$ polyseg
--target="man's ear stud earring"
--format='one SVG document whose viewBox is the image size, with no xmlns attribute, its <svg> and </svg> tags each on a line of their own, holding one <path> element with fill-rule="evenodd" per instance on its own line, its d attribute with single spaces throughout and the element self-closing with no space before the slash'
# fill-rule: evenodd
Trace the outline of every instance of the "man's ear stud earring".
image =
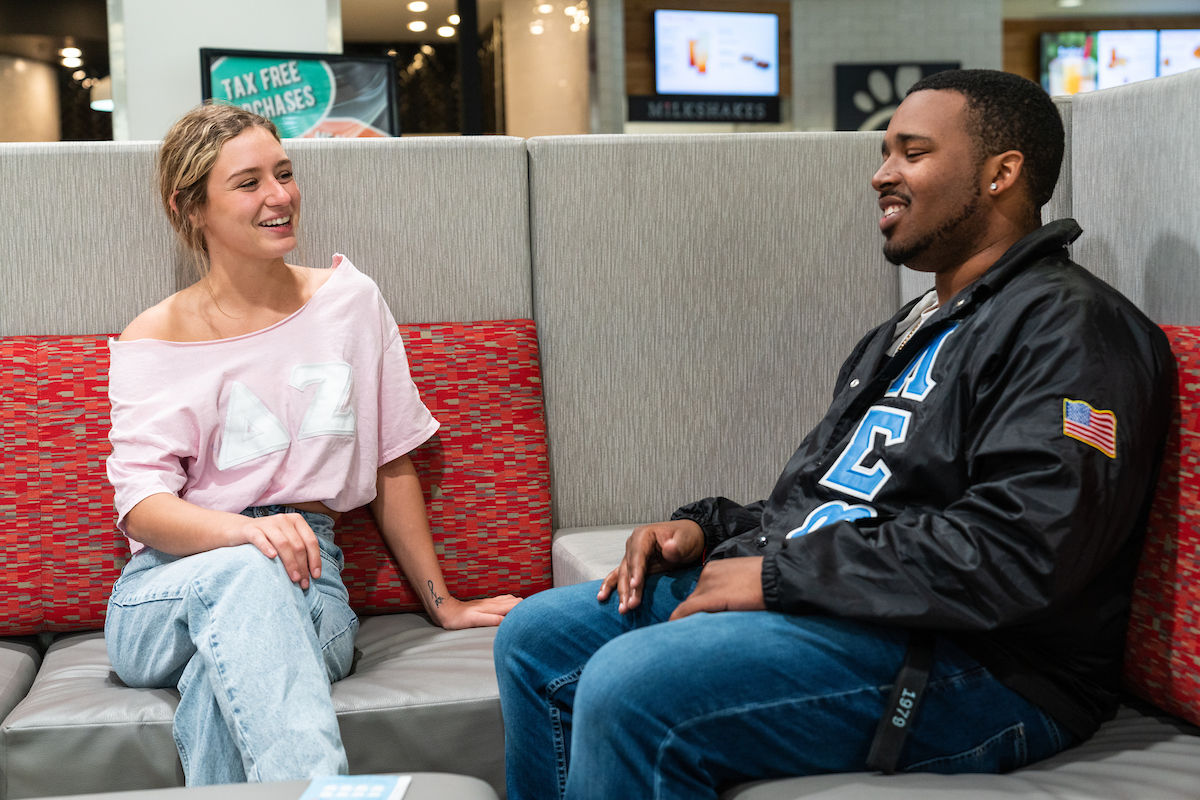
<svg viewBox="0 0 1200 800">
<path fill-rule="evenodd" d="M 998 187 L 996 183 L 994 182 L 990 184 L 990 190 L 992 191 L 996 191 Z"/>
</svg>

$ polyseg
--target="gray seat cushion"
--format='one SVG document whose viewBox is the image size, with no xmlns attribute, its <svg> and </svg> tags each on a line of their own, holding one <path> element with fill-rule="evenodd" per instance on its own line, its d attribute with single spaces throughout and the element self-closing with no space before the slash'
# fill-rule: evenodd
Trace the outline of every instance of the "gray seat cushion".
<svg viewBox="0 0 1200 800">
<path fill-rule="evenodd" d="M 975 800 L 1193 800 L 1200 795 L 1200 730 L 1148 708 L 1123 706 L 1116 718 L 1103 725 L 1092 739 L 1059 755 L 1006 775 L 957 775 L 911 774 L 888 776 L 862 773 L 806 777 L 746 784 L 723 794 L 721 800 L 796 800 L 816 798 L 823 800 L 958 800 L 968 797 Z"/>
<path fill-rule="evenodd" d="M 23 699 L 34 680 L 41 660 L 37 649 L 32 640 L 20 639 L 0 639 L 0 721 Z M 9 769 L 6 752 L 0 748 L 0 797 L 6 797 L 6 780 Z"/>
<path fill-rule="evenodd" d="M 147 792 L 86 794 L 86 800 L 293 800 L 300 797 L 309 786 L 309 781 L 302 780 L 273 783 L 198 787 L 187 789 L 166 789 Z M 470 777 L 440 773 L 413 773 L 404 800 L 497 800 L 497 795 L 486 783 Z M 47 798 L 47 800 L 67 800 L 67 796 Z M 69 798 L 79 798 L 77 794 Z"/>
<path fill-rule="evenodd" d="M 503 735 L 492 655 L 493 629 L 445 632 L 418 614 L 364 618 L 356 645 L 362 652 L 353 674 L 332 688 L 352 772 L 375 773 L 422 771 L 461 773 L 481 778 L 503 792 Z M 14 708 L 1 729 L 9 798 L 77 793 L 83 786 L 94 792 L 182 785 L 183 777 L 171 732 L 171 720 L 179 697 L 173 689 L 135 690 L 123 686 L 112 672 L 100 631 L 61 637 L 51 645 L 27 697 Z"/>
</svg>

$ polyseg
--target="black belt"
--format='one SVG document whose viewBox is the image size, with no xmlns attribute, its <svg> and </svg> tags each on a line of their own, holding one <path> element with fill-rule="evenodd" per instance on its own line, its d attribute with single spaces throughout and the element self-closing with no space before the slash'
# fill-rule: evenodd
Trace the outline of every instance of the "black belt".
<svg viewBox="0 0 1200 800">
<path fill-rule="evenodd" d="M 910 632 L 910 638 L 904 662 L 896 677 L 888 703 L 876 729 L 866 763 L 868 769 L 889 774 L 895 773 L 903 746 L 916 717 L 926 686 L 933 661 L 934 637 L 930 632 Z"/>
</svg>

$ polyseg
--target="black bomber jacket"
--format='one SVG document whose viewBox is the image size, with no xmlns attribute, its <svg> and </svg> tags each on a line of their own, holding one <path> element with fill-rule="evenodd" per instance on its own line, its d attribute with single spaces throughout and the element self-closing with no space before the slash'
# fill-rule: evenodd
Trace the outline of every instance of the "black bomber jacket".
<svg viewBox="0 0 1200 800">
<path fill-rule="evenodd" d="M 1066 248 L 1082 232 L 1072 219 L 1045 224 L 1011 247 L 983 276 L 936 311 L 894 357 L 886 354 L 914 301 L 864 337 L 841 367 L 827 414 L 798 446 L 767 500 L 745 506 L 713 497 L 682 507 L 673 517 L 696 520 L 704 530 L 709 558 L 763 556 L 762 582 L 767 608 L 789 613 L 833 616 L 932 632 L 951 638 L 1005 683 L 1083 739 L 1114 712 L 1132 581 L 1168 422 L 1173 360 L 1163 332 L 1115 290 L 1071 261 Z"/>
</svg>

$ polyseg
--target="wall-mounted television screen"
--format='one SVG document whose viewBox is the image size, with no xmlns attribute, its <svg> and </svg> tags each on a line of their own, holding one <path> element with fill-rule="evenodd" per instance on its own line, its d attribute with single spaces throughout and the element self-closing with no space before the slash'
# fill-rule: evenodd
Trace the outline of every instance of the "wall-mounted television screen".
<svg viewBox="0 0 1200 800">
<path fill-rule="evenodd" d="M 1159 32 L 1159 75 L 1169 75 L 1200 67 L 1200 29 L 1164 29 Z"/>
<path fill-rule="evenodd" d="M 1052 95 L 1069 95 L 1097 89 L 1102 89 L 1200 67 L 1200 30 L 1108 30 L 1104 31 L 1074 31 L 1043 33 L 1041 37 L 1041 79 L 1043 87 Z"/>
<path fill-rule="evenodd" d="M 779 92 L 779 15 L 766 13 L 687 11 L 659 9 L 654 12 L 655 88 L 658 95 L 778 96 Z"/>
<path fill-rule="evenodd" d="M 202 93 L 204 99 L 240 106 L 273 120 L 283 138 L 343 138 L 400 136 L 395 70 L 392 60 L 385 57 L 202 48 L 200 52 Z"/>
</svg>

